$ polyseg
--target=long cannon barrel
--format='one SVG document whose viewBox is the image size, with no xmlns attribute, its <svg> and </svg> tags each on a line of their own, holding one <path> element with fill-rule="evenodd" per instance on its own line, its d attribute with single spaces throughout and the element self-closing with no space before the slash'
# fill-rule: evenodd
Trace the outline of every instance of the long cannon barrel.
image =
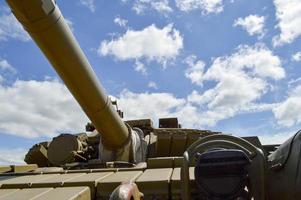
<svg viewBox="0 0 301 200">
<path fill-rule="evenodd" d="M 121 119 L 115 110 L 109 98 L 102 87 L 86 57 L 69 28 L 54 0 L 6 0 L 11 8 L 13 13 L 40 48 L 53 66 L 68 88 L 101 135 L 103 145 L 108 149 L 117 149 L 122 147 L 128 140 L 130 136 L 130 131 L 126 125 Z"/>
</svg>

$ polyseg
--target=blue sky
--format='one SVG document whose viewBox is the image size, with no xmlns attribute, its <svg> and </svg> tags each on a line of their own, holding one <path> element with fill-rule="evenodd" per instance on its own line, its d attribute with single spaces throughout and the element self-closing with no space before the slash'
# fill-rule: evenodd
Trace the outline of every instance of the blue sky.
<svg viewBox="0 0 301 200">
<path fill-rule="evenodd" d="M 122 0 L 109 1 L 83 0 L 66 1 L 57 0 L 58 4 L 69 25 L 91 63 L 97 75 L 109 94 L 118 100 L 126 119 L 152 118 L 156 126 L 159 117 L 178 117 L 183 127 L 215 130 L 240 136 L 258 135 L 264 143 L 276 143 L 281 142 L 300 129 L 301 115 L 299 111 L 301 107 L 301 47 L 301 0 L 255 0 L 251 2 L 246 0 Z M 41 52 L 11 14 L 5 2 L 0 1 L 0 164 L 20 162 L 25 151 L 39 141 L 48 140 L 59 133 L 66 132 L 76 133 L 84 130 L 84 126 L 88 120 Z"/>
</svg>

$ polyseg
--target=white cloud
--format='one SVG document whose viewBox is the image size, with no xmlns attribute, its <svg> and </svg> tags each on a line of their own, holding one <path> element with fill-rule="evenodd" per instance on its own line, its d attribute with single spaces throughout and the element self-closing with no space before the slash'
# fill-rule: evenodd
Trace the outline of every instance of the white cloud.
<svg viewBox="0 0 301 200">
<path fill-rule="evenodd" d="M 0 116 L 0 132 L 30 138 L 42 136 L 51 137 L 56 135 L 60 132 L 78 132 L 83 129 L 85 124 L 88 120 L 77 104 L 64 85 L 55 80 L 35 81 L 22 81 L 18 80 L 11 86 L 0 86 L 0 105 L 2 113 Z M 197 91 L 184 98 L 177 97 L 170 93 L 135 93 L 128 90 L 124 90 L 118 95 L 117 99 L 120 106 L 124 111 L 126 119 L 131 119 L 152 118 L 156 122 L 158 118 L 167 117 L 178 117 L 183 127 L 196 128 L 202 128 L 214 125 L 217 121 L 225 119 L 243 111 L 252 112 L 256 112 L 268 109 L 272 109 L 270 105 L 259 105 L 246 102 L 248 100 L 238 100 L 233 103 L 240 103 L 236 108 L 229 102 L 223 102 L 224 105 L 215 105 L 210 107 L 210 102 L 203 97 L 207 94 L 200 95 Z M 251 94 L 250 101 L 257 97 Z M 212 101 L 215 101 L 217 97 L 213 98 L 209 95 Z M 252 87 L 250 92 L 254 93 Z M 228 94 L 221 94 L 226 97 Z M 237 95 L 238 99 L 241 96 Z M 244 106 L 248 108 L 241 108 Z"/>
<path fill-rule="evenodd" d="M 2 84 L 7 80 L 13 75 L 15 75 L 17 71 L 16 70 L 6 59 L 2 59 L 0 56 L 0 85 Z"/>
<path fill-rule="evenodd" d="M 27 150 L 23 149 L 6 149 L 0 148 L 0 165 L 12 165 L 21 164 L 25 164 L 24 159 L 25 155 L 27 152 Z"/>
<path fill-rule="evenodd" d="M 15 72 L 15 70 L 7 60 L 5 59 L 0 58 L 0 70 L 7 71 Z"/>
<path fill-rule="evenodd" d="M 182 107 L 186 103 L 185 99 L 177 98 L 171 94 L 167 93 L 134 93 L 128 90 L 124 90 L 118 97 L 118 103 L 124 111 L 126 119 L 134 119 L 149 118 L 158 119 L 158 117 L 167 117 L 173 114 L 173 110 Z M 137 105 L 139 108 L 141 109 L 137 109 Z"/>
<path fill-rule="evenodd" d="M 254 15 L 250 15 L 244 18 L 239 18 L 234 22 L 233 26 L 240 26 L 245 30 L 249 33 L 248 34 L 252 36 L 256 34 L 260 36 L 258 37 L 262 37 L 264 35 L 265 17 L 263 16 Z"/>
<path fill-rule="evenodd" d="M 176 58 L 180 51 L 183 47 L 183 39 L 178 30 L 174 29 L 172 24 L 169 24 L 161 29 L 156 27 L 155 25 L 151 25 L 141 30 L 127 30 L 125 34 L 116 39 L 109 41 L 102 41 L 100 46 L 98 50 L 99 55 L 108 56 L 106 55 L 111 55 L 115 56 L 118 60 L 140 60 L 145 59 L 148 61 L 156 61 L 161 64 L 165 67 L 168 62 Z"/>
<path fill-rule="evenodd" d="M 95 12 L 96 10 L 96 8 L 94 0 L 80 0 L 80 4 L 87 7 L 91 12 Z"/>
<path fill-rule="evenodd" d="M 124 110 L 124 115 L 126 120 L 133 119 L 138 119 L 151 118 L 154 122 L 156 127 L 159 118 L 172 117 L 177 117 L 182 125 L 187 128 L 201 128 L 207 124 L 203 124 L 203 119 L 199 112 L 198 108 L 196 106 L 192 106 L 185 98 L 179 98 L 170 93 L 135 93 L 128 90 L 124 90 L 117 98 L 119 106 Z M 138 105 L 139 109 L 136 109 Z"/>
<path fill-rule="evenodd" d="M 291 60 L 294 61 L 298 62 L 301 61 L 301 52 L 295 52 L 297 53 L 293 54 Z"/>
<path fill-rule="evenodd" d="M 283 126 L 288 126 L 286 127 L 292 126 L 296 124 L 300 124 L 301 122 L 301 111 L 300 113 L 301 105 L 301 85 L 298 85 L 290 91 L 288 96 L 286 100 L 285 100 L 281 103 L 277 107 L 273 109 L 273 112 L 278 123 L 279 124 Z"/>
<path fill-rule="evenodd" d="M 32 138 L 41 136 L 52 137 L 61 132 L 70 132 L 83 130 L 85 125 L 88 121 L 78 105 L 63 84 L 55 80 L 35 81 L 34 80 L 26 81 L 17 80 L 12 85 L 8 86 L 0 85 L 0 105 L 1 109 L 0 122 L 0 132 L 25 137 Z"/>
<path fill-rule="evenodd" d="M 291 43 L 297 38 L 301 35 L 301 5 L 300 0 L 274 0 L 274 4 L 276 8 L 276 17 L 278 21 L 278 25 L 277 26 L 280 30 L 280 34 L 274 37 L 273 40 L 273 45 L 276 46 L 280 46 L 286 44 Z"/>
<path fill-rule="evenodd" d="M 136 60 L 135 63 L 134 67 L 135 71 L 139 72 L 144 75 L 147 75 L 147 69 L 145 65 L 141 62 L 138 60 Z"/>
<path fill-rule="evenodd" d="M 284 132 L 280 133 L 272 134 L 259 135 L 260 142 L 263 144 L 267 144 L 265 145 L 272 144 L 281 144 L 287 140 L 295 134 L 295 132 Z"/>
<path fill-rule="evenodd" d="M 124 110 L 125 120 L 134 119 L 152 118 L 156 125 L 159 118 L 170 117 L 177 117 L 184 128 L 199 128 L 197 129 L 207 128 L 214 125 L 217 121 L 225 119 L 225 117 L 229 117 L 234 116 L 232 114 L 237 114 L 230 110 L 222 110 L 224 109 L 214 110 L 204 109 L 205 104 L 203 105 L 197 105 L 193 102 L 191 102 L 191 94 L 186 98 L 179 98 L 170 93 L 135 93 L 128 90 L 124 90 L 117 98 L 119 106 Z M 257 105 L 253 107 L 250 104 L 248 112 L 258 112 L 269 109 L 270 111 L 271 107 L 267 105 L 259 106 Z M 136 107 L 139 106 L 139 109 Z"/>
<path fill-rule="evenodd" d="M 117 98 L 119 106 L 124 110 L 124 115 L 126 120 L 133 119 L 137 119 L 150 118 L 154 121 L 156 126 L 159 118 L 170 117 L 177 117 L 183 126 L 187 128 L 201 128 L 207 125 L 200 112 L 198 106 L 191 105 L 186 98 L 179 98 L 170 93 L 147 93 L 149 92 L 142 93 L 135 93 L 125 89 Z M 136 107 L 139 106 L 139 109 Z"/>
<path fill-rule="evenodd" d="M 158 89 L 158 88 L 157 84 L 153 81 L 150 81 L 148 84 L 148 86 L 149 88 Z"/>
<path fill-rule="evenodd" d="M 6 13 L 4 10 L 4 14 L 0 16 L 0 41 L 6 41 L 10 39 L 13 39 L 23 41 L 29 41 L 30 39 L 29 35 L 25 31 L 22 26 L 17 20 L 12 13 Z"/>
<path fill-rule="evenodd" d="M 289 80 L 288 83 L 288 88 L 291 88 L 301 83 L 301 77 L 298 78 Z"/>
<path fill-rule="evenodd" d="M 214 125 L 220 120 L 232 117 L 238 113 L 260 111 L 267 109 L 271 109 L 271 106 L 258 104 L 257 102 L 269 89 L 269 79 L 279 80 L 285 77 L 285 72 L 281 65 L 281 60 L 262 44 L 257 44 L 253 46 L 242 45 L 238 47 L 237 52 L 230 56 L 214 58 L 213 63 L 207 71 L 198 75 L 194 80 L 195 84 L 202 85 L 204 81 L 213 81 L 217 84 L 212 88 L 207 90 L 202 94 L 196 91 L 195 91 L 188 97 L 188 101 L 193 104 L 200 106 L 203 112 L 202 113 L 205 124 Z"/>
<path fill-rule="evenodd" d="M 73 24 L 74 26 L 74 24 L 72 20 L 67 18 L 65 18 L 65 20 L 71 31 L 74 32 Z"/>
<path fill-rule="evenodd" d="M 183 128 L 193 128 L 202 129 L 205 127 L 207 127 L 211 125 L 207 123 L 206 119 L 202 118 L 205 116 L 203 114 L 202 116 L 201 110 L 200 108 L 187 102 L 187 98 L 186 100 L 186 103 L 182 106 L 174 110 L 170 116 L 174 117 L 178 117 L 179 121 L 181 124 Z"/>
<path fill-rule="evenodd" d="M 188 12 L 192 10 L 199 10 L 203 13 L 201 14 L 219 13 L 223 11 L 223 0 L 176 0 L 176 6 L 182 11 Z"/>
<path fill-rule="evenodd" d="M 152 9 L 162 14 L 166 15 L 174 10 L 169 6 L 169 0 L 135 0 L 134 4 L 133 5 L 133 9 L 138 15 L 143 14 L 146 10 L 151 9 Z"/>
<path fill-rule="evenodd" d="M 252 46 L 245 45 L 241 45 L 237 48 L 237 52 L 233 53 L 231 56 L 219 57 L 214 59 L 212 65 L 204 75 L 203 80 L 216 80 L 218 81 L 226 77 L 232 73 L 236 75 L 244 75 L 243 72 L 248 70 L 247 77 L 269 78 L 277 80 L 281 79 L 285 77 L 285 72 L 281 65 L 281 61 L 279 57 L 273 54 L 273 52 L 267 48 L 264 44 L 258 43 Z"/>
<path fill-rule="evenodd" d="M 128 22 L 128 20 L 123 19 L 119 17 L 117 17 L 114 19 L 114 23 L 120 26 L 121 27 L 126 27 Z"/>
<path fill-rule="evenodd" d="M 118 97 L 119 103 L 125 112 L 125 117 L 128 119 L 151 118 L 156 121 L 159 117 L 178 117 L 183 127 L 198 128 L 204 128 L 214 126 L 218 121 L 226 119 L 242 113 L 260 112 L 266 110 L 270 110 L 278 104 L 272 104 L 258 103 L 261 97 L 269 91 L 270 80 L 278 80 L 285 77 L 285 72 L 281 65 L 281 60 L 262 44 L 257 44 L 253 46 L 242 45 L 238 47 L 236 52 L 229 56 L 215 58 L 212 64 L 206 72 L 203 68 L 204 63 L 198 60 L 194 55 L 190 56 L 185 60 L 191 68 L 201 68 L 200 76 L 196 76 L 195 80 L 195 84 L 202 84 L 206 81 L 213 81 L 216 85 L 202 93 L 198 91 L 194 91 L 186 97 L 180 98 L 168 93 L 134 93 L 128 90 L 124 90 Z M 140 109 L 136 108 L 138 104 Z"/>
<path fill-rule="evenodd" d="M 185 63 L 188 64 L 189 68 L 185 71 L 185 76 L 189 79 L 190 79 L 192 83 L 199 85 L 202 85 L 202 79 L 204 71 L 205 64 L 203 61 L 199 60 L 196 59 L 198 58 L 194 55 L 190 55 L 185 59 Z"/>
<path fill-rule="evenodd" d="M 0 105 L 1 109 L 0 122 L 0 132 L 27 138 L 44 137 L 53 137 L 61 133 L 69 132 L 76 133 L 83 131 L 85 123 L 89 121 L 64 85 L 56 80 L 49 79 L 44 81 L 34 81 L 36 80 L 25 81 L 17 80 L 12 86 L 6 86 L 0 85 Z M 134 93 L 128 90 L 123 90 L 118 97 L 118 103 L 125 113 L 126 119 L 132 119 L 151 118 L 155 120 L 161 117 L 177 117 L 188 127 L 198 122 L 197 117 L 197 108 L 187 105 L 187 100 L 182 98 L 178 98 L 169 93 Z M 2 162 L 16 162 L 15 156 L 10 160 L 2 157 L 0 148 L 0 155 L 3 159 Z M 195 121 L 187 120 L 186 113 L 194 114 Z"/>
</svg>

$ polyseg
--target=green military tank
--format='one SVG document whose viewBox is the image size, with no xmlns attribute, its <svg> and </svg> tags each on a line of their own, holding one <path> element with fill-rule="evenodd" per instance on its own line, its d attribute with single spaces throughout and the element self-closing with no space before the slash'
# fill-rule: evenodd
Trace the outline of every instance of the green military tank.
<svg viewBox="0 0 301 200">
<path fill-rule="evenodd" d="M 77 134 L 62 134 L 52 139 L 35 145 L 30 149 L 25 158 L 27 165 L 5 166 L 0 166 L 0 200 L 37 199 L 58 200 L 131 199 L 168 199 L 235 200 L 301 200 L 301 132 L 297 134 L 281 145 L 262 145 L 257 137 L 237 137 L 207 130 L 183 129 L 176 118 L 168 118 L 160 119 L 158 128 L 153 127 L 151 119 L 141 119 L 129 121 L 122 121 L 122 112 L 117 109 L 116 102 L 112 102 L 103 89 L 87 59 L 69 28 L 54 0 L 6 0 L 13 13 L 33 39 L 53 66 L 59 75 L 91 121 L 86 127 L 86 132 Z"/>
</svg>

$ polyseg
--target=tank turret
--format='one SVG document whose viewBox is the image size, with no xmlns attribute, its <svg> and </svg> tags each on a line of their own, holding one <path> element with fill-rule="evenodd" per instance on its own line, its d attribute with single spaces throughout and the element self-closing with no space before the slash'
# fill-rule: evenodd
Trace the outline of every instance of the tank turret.
<svg viewBox="0 0 301 200">
<path fill-rule="evenodd" d="M 127 125 L 122 120 L 112 105 L 111 101 L 95 74 L 89 62 L 72 33 L 54 0 L 32 0 L 28 1 L 18 0 L 9 0 L 7 1 L 16 17 L 37 44 L 47 58 L 88 117 L 91 121 L 101 136 L 101 146 L 100 151 L 101 159 L 105 161 L 118 160 L 123 161 L 140 162 L 143 158 L 139 155 L 143 154 L 140 140 L 139 135 Z M 50 143 L 49 148 L 50 156 L 50 160 L 54 164 L 64 164 L 65 160 L 70 157 L 67 152 L 74 151 L 74 148 L 65 148 L 64 145 L 57 145 L 62 142 L 57 139 L 54 144 Z M 63 155 L 60 159 L 51 159 L 56 154 Z M 70 137 L 65 137 L 62 141 L 66 142 Z M 70 142 L 78 143 L 78 141 L 71 140 Z M 81 149 L 81 147 L 76 148 L 76 150 Z M 65 154 L 62 154 L 62 149 Z"/>
<path fill-rule="evenodd" d="M 91 121 L 86 125 L 86 132 L 75 134 L 64 133 L 47 142 L 42 142 L 33 146 L 26 155 L 25 160 L 28 165 L 14 166 L 0 166 L 0 199 L 78 199 L 86 200 L 107 199 L 127 200 L 152 199 L 181 199 L 185 200 L 194 199 L 206 200 L 210 199 L 223 200 L 297 200 L 301 199 L 300 189 L 301 185 L 301 131 L 297 132 L 294 136 L 281 145 L 262 145 L 257 136 L 241 137 L 205 130 L 183 128 L 178 122 L 177 118 L 169 118 L 159 119 L 159 128 L 154 128 L 150 119 L 140 119 L 123 122 L 122 117 L 122 112 L 115 109 L 116 103 L 111 101 L 100 83 L 87 59 L 69 28 L 54 0 L 7 0 L 14 14 L 42 51 L 59 75 Z"/>
</svg>

